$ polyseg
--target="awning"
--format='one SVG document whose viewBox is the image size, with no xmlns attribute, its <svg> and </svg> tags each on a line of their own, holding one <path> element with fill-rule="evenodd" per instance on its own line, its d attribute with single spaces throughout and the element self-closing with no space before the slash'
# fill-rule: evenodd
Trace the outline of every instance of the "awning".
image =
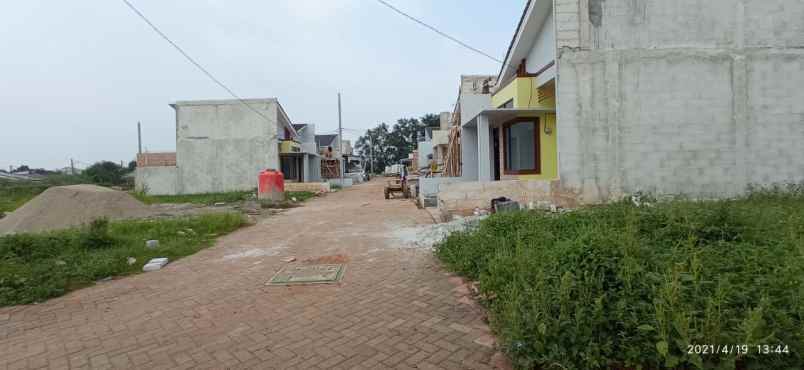
<svg viewBox="0 0 804 370">
<path fill-rule="evenodd" d="M 555 113 L 555 109 L 526 109 L 504 108 L 497 109 L 493 109 L 483 110 L 463 126 L 472 127 L 476 125 L 478 117 L 482 115 L 487 117 L 491 126 L 499 123 L 503 123 L 519 117 L 525 117 L 537 115 L 543 113 Z"/>
</svg>

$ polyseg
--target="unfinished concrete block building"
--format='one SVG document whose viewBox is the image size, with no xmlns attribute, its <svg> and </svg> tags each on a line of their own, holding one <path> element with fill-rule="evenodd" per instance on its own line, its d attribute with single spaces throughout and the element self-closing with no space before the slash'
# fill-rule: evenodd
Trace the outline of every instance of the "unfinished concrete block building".
<svg viewBox="0 0 804 370">
<path fill-rule="evenodd" d="M 561 186 L 581 194 L 584 201 L 594 201 L 638 190 L 698 196 L 728 196 L 743 193 L 748 185 L 804 181 L 804 15 L 804 2 L 796 0 L 712 0 L 704 1 L 557 0 L 555 9 L 558 53 L 558 138 Z"/>
<path fill-rule="evenodd" d="M 499 74 L 490 108 L 461 123 L 469 134 L 462 150 L 477 153 L 477 163 L 463 161 L 464 173 L 478 172 L 474 184 L 461 183 L 441 191 L 438 197 L 447 208 L 488 207 L 489 197 L 506 195 L 524 202 L 537 201 L 571 204 L 602 202 L 640 191 L 662 194 L 683 194 L 695 197 L 724 197 L 742 194 L 750 184 L 804 182 L 804 1 L 795 0 L 529 0 Z"/>
<path fill-rule="evenodd" d="M 265 169 L 279 169 L 282 144 L 296 137 L 296 132 L 284 110 L 275 98 L 268 99 L 228 100 L 181 101 L 171 104 L 176 113 L 176 144 L 175 163 L 166 162 L 162 165 L 137 167 L 136 180 L 137 188 L 156 195 L 173 194 L 193 194 L 250 190 L 256 188 L 258 172 Z"/>
</svg>

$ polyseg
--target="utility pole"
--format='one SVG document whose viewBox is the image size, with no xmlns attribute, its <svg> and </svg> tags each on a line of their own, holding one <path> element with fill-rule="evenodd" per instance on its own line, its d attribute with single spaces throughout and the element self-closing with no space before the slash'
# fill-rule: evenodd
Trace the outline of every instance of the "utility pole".
<svg viewBox="0 0 804 370">
<path fill-rule="evenodd" d="M 75 175 L 75 168 L 74 159 L 71 158 L 70 161 L 71 175 Z"/>
<path fill-rule="evenodd" d="M 141 124 L 138 120 L 137 126 L 138 136 L 138 154 L 142 154 L 142 145 L 141 128 Z"/>
<path fill-rule="evenodd" d="M 342 188 L 344 185 L 344 173 L 346 170 L 346 164 L 344 160 L 343 146 L 342 131 L 342 123 L 341 100 L 341 94 L 339 91 L 338 96 L 338 120 L 339 126 L 338 133 L 339 131 L 338 137 L 338 141 L 341 166 L 340 177 L 340 184 Z"/>
</svg>

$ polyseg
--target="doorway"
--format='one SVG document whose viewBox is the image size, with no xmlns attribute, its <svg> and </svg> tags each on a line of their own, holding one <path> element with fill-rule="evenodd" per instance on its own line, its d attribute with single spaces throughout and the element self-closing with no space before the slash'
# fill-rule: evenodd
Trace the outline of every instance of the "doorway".
<svg viewBox="0 0 804 370">
<path fill-rule="evenodd" d="M 498 181 L 501 179 L 500 170 L 500 128 L 492 128 L 492 139 L 493 143 L 492 147 L 493 167 L 493 175 L 494 181 Z"/>
</svg>

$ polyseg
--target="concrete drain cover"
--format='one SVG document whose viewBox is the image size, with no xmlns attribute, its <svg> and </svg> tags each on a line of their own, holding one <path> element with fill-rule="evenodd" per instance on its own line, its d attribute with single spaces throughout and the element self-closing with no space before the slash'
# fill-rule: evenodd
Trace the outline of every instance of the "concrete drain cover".
<svg viewBox="0 0 804 370">
<path fill-rule="evenodd" d="M 274 275 L 274 277 L 266 285 L 284 285 L 307 284 L 321 284 L 336 283 L 342 278 L 345 267 L 343 264 L 320 264 L 318 265 L 288 265 Z"/>
</svg>

